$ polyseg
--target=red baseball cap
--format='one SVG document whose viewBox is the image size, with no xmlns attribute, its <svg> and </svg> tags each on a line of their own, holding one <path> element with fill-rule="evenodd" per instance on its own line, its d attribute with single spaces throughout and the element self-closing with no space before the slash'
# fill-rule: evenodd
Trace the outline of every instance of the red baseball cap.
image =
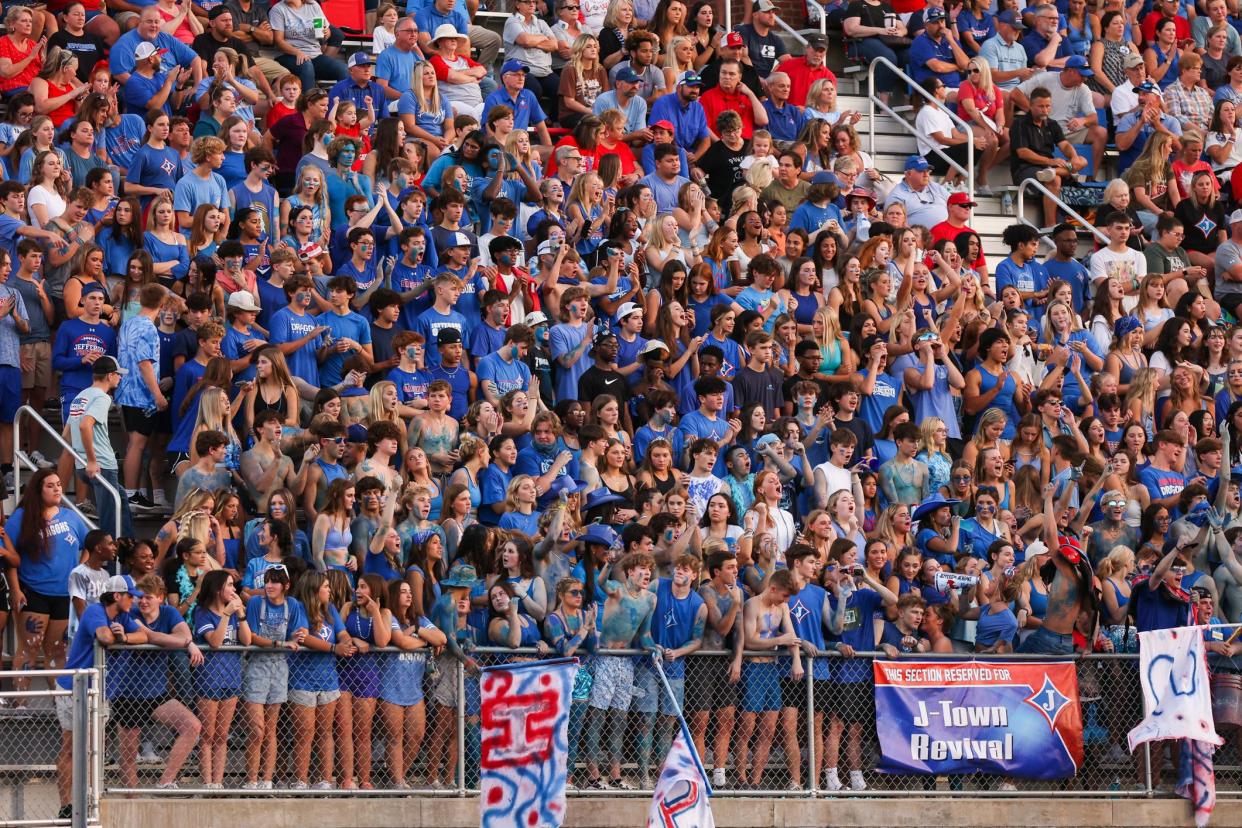
<svg viewBox="0 0 1242 828">
<path fill-rule="evenodd" d="M 675 127 L 669 120 L 659 120 L 652 124 L 650 128 L 654 129 L 659 128 L 664 129 L 670 132 L 675 132 Z"/>
<path fill-rule="evenodd" d="M 726 35 L 724 43 L 725 46 L 731 48 L 736 48 L 744 45 L 744 41 L 741 34 L 735 31 L 731 31 Z"/>
<path fill-rule="evenodd" d="M 953 192 L 948 198 L 947 205 L 960 205 L 970 207 L 974 207 L 978 205 L 972 201 L 967 193 L 961 192 Z"/>
</svg>

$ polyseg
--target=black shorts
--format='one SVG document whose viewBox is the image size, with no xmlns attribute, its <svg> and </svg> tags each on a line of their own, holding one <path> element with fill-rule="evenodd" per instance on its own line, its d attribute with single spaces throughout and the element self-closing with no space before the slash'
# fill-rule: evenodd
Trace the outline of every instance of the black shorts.
<svg viewBox="0 0 1242 828">
<path fill-rule="evenodd" d="M 48 596 L 26 587 L 24 593 L 26 601 L 25 612 L 43 615 L 47 615 L 50 621 L 67 621 L 69 617 L 70 601 L 69 596 Z"/>
<path fill-rule="evenodd" d="M 825 682 L 830 685 L 832 692 L 822 694 L 829 699 L 828 710 L 834 717 L 851 724 L 873 723 L 875 718 L 874 690 L 870 682 L 845 683 L 839 682 Z M 818 708 L 820 688 L 816 687 Z"/>
<path fill-rule="evenodd" d="M 803 680 L 795 680 L 791 677 L 781 677 L 780 682 L 780 688 L 782 708 L 795 708 L 800 710 L 806 708 L 807 698 L 807 678 L 804 674 Z"/>
<path fill-rule="evenodd" d="M 128 729 L 139 729 L 146 725 L 151 723 L 154 711 L 167 701 L 166 695 L 154 698 L 134 698 L 118 697 L 109 701 L 110 719 L 118 727 Z"/>
<path fill-rule="evenodd" d="M 156 423 L 156 415 L 149 415 L 145 409 L 132 406 L 122 406 L 122 417 L 124 426 L 127 432 L 136 433 L 148 438 L 155 433 Z"/>
<path fill-rule="evenodd" d="M 967 153 L 972 144 L 970 143 L 941 147 L 942 152 L 963 168 L 967 168 Z M 928 153 L 925 157 L 931 167 L 932 172 L 937 176 L 943 176 L 950 170 L 950 165 L 941 154 L 933 151 Z"/>
<path fill-rule="evenodd" d="M 690 712 L 713 711 L 738 706 L 740 702 L 741 682 L 729 683 L 729 661 L 722 659 L 718 662 L 713 659 L 709 665 L 710 669 L 702 670 L 686 681 L 685 694 L 685 709 Z"/>
<path fill-rule="evenodd" d="M 4 576 L 4 570 L 0 568 L 0 613 L 7 613 L 11 611 L 10 593 L 7 580 Z"/>
</svg>

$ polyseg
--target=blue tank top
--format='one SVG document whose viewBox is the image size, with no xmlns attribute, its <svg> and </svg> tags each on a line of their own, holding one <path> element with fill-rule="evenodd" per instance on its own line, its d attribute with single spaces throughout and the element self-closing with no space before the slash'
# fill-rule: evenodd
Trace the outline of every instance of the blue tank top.
<svg viewBox="0 0 1242 828">
<path fill-rule="evenodd" d="M 1161 90 L 1166 89 L 1178 80 L 1180 72 L 1180 52 L 1175 48 L 1172 62 L 1164 76 L 1158 83 Z M 1157 43 L 1152 43 L 1151 47 L 1155 53 L 1157 58 L 1157 65 L 1162 64 L 1166 61 L 1166 56 Z"/>
<path fill-rule="evenodd" d="M 807 584 L 802 590 L 788 599 L 788 603 L 795 631 L 800 639 L 809 641 L 819 650 L 824 649 L 823 607 L 826 595 L 824 589 L 814 584 Z M 813 671 L 813 679 L 829 679 L 829 659 L 816 659 Z M 782 675 L 792 667 L 789 659 L 782 659 Z"/>
<path fill-rule="evenodd" d="M 924 314 L 925 311 L 931 313 L 934 319 L 936 311 L 936 306 L 934 301 L 926 302 L 921 302 L 911 296 L 916 320 L 916 329 L 921 330 L 930 328 L 930 324 Z"/>
<path fill-rule="evenodd" d="M 801 325 L 811 325 L 814 317 L 820 306 L 815 302 L 813 294 L 804 295 L 794 293 L 793 295 L 797 298 L 797 306 L 794 310 L 794 317 L 797 323 Z"/>
<path fill-rule="evenodd" d="M 225 550 L 225 569 L 237 569 L 242 543 L 241 539 L 235 538 L 224 538 L 223 542 Z"/>
<path fill-rule="evenodd" d="M 1004 387 L 993 399 L 987 408 L 995 408 L 1003 412 L 1006 417 L 1006 424 L 1001 436 L 1004 440 L 1012 440 L 1016 435 L 1016 426 L 1020 418 L 1014 403 L 1014 395 L 1016 391 L 1016 383 L 1012 375 L 1006 377 Z M 980 377 L 980 395 L 987 395 L 997 384 L 999 376 L 988 372 L 981 362 L 977 367 Z"/>
<path fill-rule="evenodd" d="M 320 458 L 316 458 L 314 462 L 318 465 L 323 475 L 325 488 L 337 479 L 348 478 L 348 473 L 339 463 L 327 464 Z"/>
<path fill-rule="evenodd" d="M 1076 29 L 1066 19 L 1066 27 L 1067 35 L 1066 40 L 1067 46 L 1071 54 L 1086 57 L 1093 41 L 1093 34 L 1085 16 L 1082 29 Z"/>
<path fill-rule="evenodd" d="M 1032 583 L 1029 596 L 1030 611 L 1032 616 L 1041 619 L 1045 618 L 1048 604 L 1048 597 L 1046 592 L 1041 592 L 1035 588 L 1034 584 Z"/>
<path fill-rule="evenodd" d="M 1119 587 L 1110 578 L 1109 582 L 1114 591 L 1117 604 L 1119 608 L 1127 605 L 1130 599 L 1129 595 L 1123 595 Z M 1046 609 L 1046 597 L 1044 603 Z M 1032 604 L 1032 612 L 1034 608 Z"/>
<path fill-rule="evenodd" d="M 348 549 L 352 541 L 352 533 L 348 525 L 343 529 L 338 529 L 333 522 L 329 527 L 325 537 L 325 549 Z"/>
</svg>

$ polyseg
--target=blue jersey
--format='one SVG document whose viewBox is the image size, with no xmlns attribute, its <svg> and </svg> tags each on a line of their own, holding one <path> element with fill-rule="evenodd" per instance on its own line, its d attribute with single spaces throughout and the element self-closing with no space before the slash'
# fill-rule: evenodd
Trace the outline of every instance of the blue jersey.
<svg viewBox="0 0 1242 828">
<path fill-rule="evenodd" d="M 425 368 L 429 370 L 440 363 L 439 353 L 436 344 L 439 331 L 447 329 L 454 329 L 460 333 L 464 343 L 469 326 L 467 319 L 463 314 L 451 309 L 446 315 L 440 313 L 432 307 L 418 315 L 413 330 L 423 335 L 426 342 L 425 355 Z"/>
<path fill-rule="evenodd" d="M 313 318 L 312 326 L 325 326 L 330 329 L 326 335 L 338 340 L 345 338 L 351 339 L 363 346 L 371 344 L 371 332 L 368 320 L 359 313 L 349 311 L 344 314 L 339 314 L 334 311 L 328 311 Z M 320 367 L 319 384 L 326 387 L 339 384 L 343 377 L 343 364 L 346 357 L 352 355 L 352 352 L 338 352 L 331 349 Z"/>
<path fill-rule="evenodd" d="M 859 651 L 873 651 L 876 645 L 872 616 L 882 607 L 882 600 L 879 594 L 873 590 L 865 588 L 854 590 L 847 599 L 842 633 L 835 639 Z M 857 683 L 870 681 L 872 668 L 869 661 L 858 659 L 848 659 L 841 662 L 836 669 L 835 680 L 845 683 Z M 839 599 L 836 595 L 829 594 L 829 600 L 835 613 Z"/>
<path fill-rule="evenodd" d="M 271 317 L 270 340 L 273 344 L 293 342 L 311 333 L 320 323 L 308 313 L 297 314 L 287 306 L 275 312 Z M 316 353 L 322 343 L 322 335 L 313 338 L 293 353 L 286 355 L 286 360 L 291 374 L 304 380 L 314 387 L 320 386 L 319 367 Z"/>
<path fill-rule="evenodd" d="M 65 597 L 69 595 L 69 575 L 81 558 L 83 542 L 88 529 L 80 517 L 70 509 L 62 507 L 47 523 L 46 553 L 36 558 L 31 554 L 34 550 L 22 545 L 19 550 L 21 582 L 23 586 L 46 596 Z M 5 531 L 14 541 L 19 537 L 24 508 L 18 507 L 5 523 Z"/>
<path fill-rule="evenodd" d="M 858 413 L 862 420 L 868 424 L 873 432 L 878 434 L 882 429 L 884 412 L 893 405 L 900 404 L 899 395 L 902 384 L 900 380 L 882 372 L 877 375 L 873 393 L 861 397 L 861 402 Z M 870 373 L 864 367 L 857 372 L 865 378 Z"/>
<path fill-rule="evenodd" d="M 704 602 L 701 596 L 692 588 L 685 598 L 676 598 L 672 591 L 673 583 L 671 579 L 660 578 L 656 589 L 657 601 L 651 625 L 652 637 L 655 643 L 667 649 L 683 647 L 694 639 L 696 617 Z M 685 658 L 663 662 L 665 674 L 672 679 L 685 678 Z"/>
<path fill-rule="evenodd" d="M 391 289 L 403 294 L 414 290 L 434 275 L 431 268 L 425 264 L 411 266 L 400 260 L 394 265 L 390 278 Z M 433 291 L 428 289 L 416 299 L 403 303 L 398 323 L 405 330 L 415 330 L 415 322 L 419 314 L 430 308 L 433 300 Z"/>
</svg>

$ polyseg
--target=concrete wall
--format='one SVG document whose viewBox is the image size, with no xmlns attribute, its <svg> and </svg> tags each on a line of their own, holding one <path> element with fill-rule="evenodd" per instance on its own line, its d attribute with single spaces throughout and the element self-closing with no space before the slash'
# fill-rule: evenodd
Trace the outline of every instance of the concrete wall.
<svg viewBox="0 0 1242 828">
<path fill-rule="evenodd" d="M 803 800 L 724 798 L 714 799 L 713 810 L 717 828 L 821 828 L 828 825 L 879 828 L 886 826 L 943 826 L 993 828 L 1054 828 L 1110 828 L 1114 826 L 1176 826 L 1193 824 L 1189 805 L 1183 799 L 1086 799 L 1063 797 L 1039 799 L 851 798 Z M 338 799 L 307 797 L 283 799 L 107 799 L 103 801 L 102 825 L 132 828 L 215 828 L 220 825 L 251 825 L 259 814 L 264 828 L 390 828 L 397 825 L 415 828 L 475 828 L 479 823 L 478 800 L 449 797 L 377 797 Z M 645 824 L 648 800 L 644 798 L 571 798 L 565 828 L 637 828 Z M 1211 820 L 1214 828 L 1242 828 L 1242 809 L 1237 801 L 1220 800 Z"/>
</svg>

